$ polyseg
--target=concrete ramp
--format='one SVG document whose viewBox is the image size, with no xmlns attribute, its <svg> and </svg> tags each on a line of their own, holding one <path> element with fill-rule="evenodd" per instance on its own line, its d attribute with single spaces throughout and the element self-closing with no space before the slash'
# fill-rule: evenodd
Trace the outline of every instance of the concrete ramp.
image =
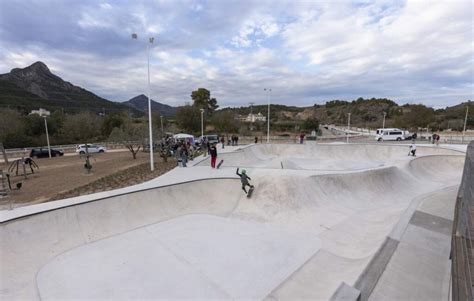
<svg viewBox="0 0 474 301">
<path fill-rule="evenodd" d="M 44 212 L 33 212 L 2 221 L 0 225 L 1 265 L 0 297 L 5 300 L 36 299 L 202 299 L 302 299 L 327 300 L 344 283 L 353 286 L 389 236 L 418 200 L 459 183 L 464 159 L 458 152 L 436 148 L 420 148 L 420 158 L 407 157 L 407 147 L 380 145 L 261 145 L 225 155 L 226 163 L 249 163 L 248 173 L 256 187 L 252 198 L 245 197 L 233 166 L 225 165 L 217 174 L 228 177 L 204 179 L 159 187 L 159 179 L 155 180 L 156 187 L 117 195 L 52 209 Z M 198 166 L 188 169 L 183 168 L 173 171 L 173 177 L 193 173 L 205 176 L 217 171 Z M 322 159 L 333 170 L 299 168 L 306 158 L 315 164 Z M 276 168 L 284 161 L 295 164 L 293 169 Z M 433 210 L 444 205 L 439 202 L 425 210 Z M 340 163 L 351 156 L 352 166 Z"/>
</svg>

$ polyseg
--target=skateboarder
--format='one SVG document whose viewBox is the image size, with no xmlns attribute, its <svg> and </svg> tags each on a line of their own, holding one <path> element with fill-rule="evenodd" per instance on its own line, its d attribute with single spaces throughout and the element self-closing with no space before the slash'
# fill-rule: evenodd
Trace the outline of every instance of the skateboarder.
<svg viewBox="0 0 474 301">
<path fill-rule="evenodd" d="M 416 155 L 416 147 L 415 143 L 411 143 L 413 144 L 410 146 L 409 156 L 410 154 L 415 157 Z"/>
<path fill-rule="evenodd" d="M 253 189 L 255 187 L 252 185 L 250 185 L 249 181 L 247 181 L 252 179 L 246 175 L 246 171 L 244 168 L 240 174 L 239 172 L 239 168 L 237 168 L 236 173 L 240 178 L 241 179 L 242 187 L 242 188 L 246 194 L 248 193 L 246 189 L 246 185 L 247 186 L 251 187 L 249 191 Z"/>
<path fill-rule="evenodd" d="M 211 167 L 214 168 L 216 167 L 217 153 L 217 149 L 215 143 L 214 143 L 210 146 L 209 150 L 211 157 Z"/>
</svg>

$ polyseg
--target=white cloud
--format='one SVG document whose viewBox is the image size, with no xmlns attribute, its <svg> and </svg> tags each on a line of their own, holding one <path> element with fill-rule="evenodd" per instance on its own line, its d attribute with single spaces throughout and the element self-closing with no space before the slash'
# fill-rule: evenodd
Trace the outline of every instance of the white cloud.
<svg viewBox="0 0 474 301">
<path fill-rule="evenodd" d="M 250 18 L 244 21 L 239 31 L 238 35 L 234 36 L 231 40 L 231 44 L 237 47 L 247 47 L 251 46 L 255 44 L 259 45 L 264 39 L 269 38 L 278 34 L 280 30 L 279 26 L 273 17 L 269 15 L 256 14 Z"/>
<path fill-rule="evenodd" d="M 65 79 L 112 100 L 125 100 L 146 91 L 146 62 L 145 37 L 152 33 L 156 39 L 151 52 L 152 97 L 173 105 L 188 101 L 191 90 L 201 87 L 207 87 L 222 105 L 266 102 L 261 87 L 273 88 L 272 102 L 301 105 L 310 105 L 319 100 L 342 99 L 354 99 L 358 97 L 391 97 L 400 102 L 414 99 L 433 105 L 452 104 L 472 98 L 473 81 L 472 3 L 468 0 L 438 1 L 412 0 L 405 2 L 388 0 L 384 1 L 292 2 L 245 2 L 229 10 L 230 3 L 206 2 L 205 7 L 199 2 L 158 1 L 151 3 L 133 2 L 127 5 L 114 2 L 86 3 L 73 9 L 77 10 L 79 18 L 70 20 L 72 28 L 60 28 L 56 21 L 43 28 L 42 19 L 35 25 L 25 26 L 23 37 L 17 32 L 21 26 L 0 26 L 0 42 L 5 49 L 0 54 L 0 70 L 6 72 L 15 67 L 24 67 L 38 60 L 44 61 L 52 70 Z M 75 38 L 73 46 L 69 41 L 51 43 L 50 39 L 63 32 L 69 32 L 63 36 Z M 129 32 L 139 32 L 139 41 L 130 41 Z M 6 33 L 22 37 L 17 40 L 6 40 Z M 32 36 L 38 39 L 31 43 Z M 23 19 L 16 16 L 13 21 Z M 59 10 L 56 14 L 61 19 Z"/>
</svg>

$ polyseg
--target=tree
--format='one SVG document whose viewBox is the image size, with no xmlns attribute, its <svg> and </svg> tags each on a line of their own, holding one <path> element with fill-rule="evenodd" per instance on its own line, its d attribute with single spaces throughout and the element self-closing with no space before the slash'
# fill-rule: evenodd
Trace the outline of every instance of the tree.
<svg viewBox="0 0 474 301">
<path fill-rule="evenodd" d="M 5 148 L 24 147 L 31 143 L 31 139 L 25 135 L 24 122 L 22 117 L 18 111 L 10 109 L 0 109 L 0 142 L 3 142 Z"/>
<path fill-rule="evenodd" d="M 101 130 L 103 136 L 108 137 L 111 133 L 114 128 L 118 128 L 122 126 L 124 123 L 124 117 L 120 115 L 116 114 L 108 114 L 104 119 Z"/>
<path fill-rule="evenodd" d="M 222 111 L 224 112 L 219 112 L 215 113 L 211 120 L 211 122 L 214 126 L 216 130 L 222 133 L 225 133 L 234 132 L 234 133 L 238 132 L 240 126 L 240 122 L 234 118 L 234 114 L 230 111 Z"/>
<path fill-rule="evenodd" d="M 311 116 L 303 122 L 302 127 L 304 129 L 308 131 L 313 131 L 313 130 L 317 132 L 319 128 L 319 121 L 315 116 Z"/>
<path fill-rule="evenodd" d="M 147 136 L 147 124 L 137 124 L 127 121 L 121 127 L 117 127 L 113 128 L 111 132 L 108 140 L 115 142 L 120 142 L 132 153 L 133 159 L 136 159 L 136 155 L 139 151 L 141 147 L 144 143 Z"/>
<path fill-rule="evenodd" d="M 187 105 L 179 108 L 177 112 L 176 119 L 177 124 L 181 130 L 191 132 L 198 132 L 201 127 L 201 114 L 200 110 L 196 107 Z"/>
<path fill-rule="evenodd" d="M 61 133 L 64 139 L 70 143 L 76 143 L 80 142 L 85 143 L 98 138 L 101 134 L 102 120 L 96 115 L 92 113 L 87 112 L 83 112 L 75 115 L 68 115 L 64 121 L 63 126 Z"/>
<path fill-rule="evenodd" d="M 192 91 L 191 97 L 193 101 L 193 106 L 200 109 L 204 109 L 207 115 L 211 116 L 214 111 L 220 106 L 217 105 L 217 101 L 215 98 L 211 98 L 211 94 L 210 91 L 204 88 L 199 88 L 198 90 Z"/>
</svg>

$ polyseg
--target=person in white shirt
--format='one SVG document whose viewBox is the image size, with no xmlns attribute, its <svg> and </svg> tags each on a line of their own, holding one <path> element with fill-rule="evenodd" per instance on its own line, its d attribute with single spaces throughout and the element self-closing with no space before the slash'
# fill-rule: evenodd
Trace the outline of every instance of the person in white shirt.
<svg viewBox="0 0 474 301">
<path fill-rule="evenodd" d="M 410 154 L 415 157 L 416 155 L 416 148 L 417 150 L 415 143 L 412 143 L 410 147 L 409 156 Z"/>
</svg>

